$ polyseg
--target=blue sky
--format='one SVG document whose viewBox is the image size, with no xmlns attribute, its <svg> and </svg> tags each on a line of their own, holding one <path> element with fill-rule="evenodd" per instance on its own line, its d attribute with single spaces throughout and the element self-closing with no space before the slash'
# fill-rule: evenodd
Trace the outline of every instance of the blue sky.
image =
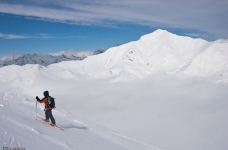
<svg viewBox="0 0 228 150">
<path fill-rule="evenodd" d="M 157 29 L 164 29 L 176 34 L 188 36 L 195 38 L 202 38 L 209 41 L 222 38 L 228 40 L 228 2 L 224 0 L 194 0 L 190 1 L 184 0 L 152 0 L 102 0 L 51 0 L 22 0 L 18 1 L 12 0 L 0 0 L 0 57 L 14 53 L 48 53 L 66 50 L 72 50 L 83 51 L 87 50 L 92 51 L 99 49 L 105 50 L 117 44 L 122 44 L 139 39 L 143 35 L 154 31 Z"/>
</svg>

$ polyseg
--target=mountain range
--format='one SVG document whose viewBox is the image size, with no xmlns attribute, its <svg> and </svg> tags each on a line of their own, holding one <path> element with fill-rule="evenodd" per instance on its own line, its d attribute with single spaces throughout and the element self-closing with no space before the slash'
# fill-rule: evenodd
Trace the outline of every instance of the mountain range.
<svg viewBox="0 0 228 150">
<path fill-rule="evenodd" d="M 83 78 L 101 78 L 103 79 L 110 78 L 112 82 L 118 82 L 127 81 L 133 78 L 143 78 L 150 74 L 160 72 L 168 74 L 175 74 L 184 77 L 190 76 L 211 77 L 216 77 L 216 80 L 228 81 L 228 42 L 224 40 L 218 40 L 213 42 L 209 42 L 202 39 L 193 39 L 189 37 L 185 37 L 176 35 L 164 30 L 157 30 L 154 32 L 143 36 L 137 41 L 130 42 L 119 46 L 113 47 L 104 52 L 99 55 L 84 54 L 79 57 L 77 56 L 72 56 L 70 60 L 83 59 L 82 61 L 62 61 L 63 60 L 69 60 L 69 55 L 68 57 L 62 54 L 58 54 L 46 56 L 37 54 L 31 55 L 25 55 L 14 60 L 15 61 L 22 65 L 28 62 L 40 64 L 43 66 L 8 66 L 8 68 L 0 68 L 0 80 L 14 80 L 20 76 L 20 80 L 23 78 L 27 79 L 28 74 L 38 75 L 34 72 L 40 71 L 38 72 L 47 77 L 68 78 L 72 78 L 76 79 Z M 20 75 L 24 73 L 24 69 L 27 72 L 25 76 Z M 4 72 L 11 72 L 9 76 Z M 34 59 L 43 57 L 45 59 Z M 56 63 L 61 60 L 62 62 Z M 32 59 L 31 56 L 35 56 Z M 54 62 L 56 64 L 50 64 Z M 47 66 L 48 64 L 52 65 Z"/>
<path fill-rule="evenodd" d="M 18 65 L 22 66 L 28 64 L 38 64 L 43 66 L 47 66 L 51 64 L 58 63 L 63 61 L 78 60 L 82 60 L 86 58 L 87 56 L 96 55 L 103 53 L 105 51 L 99 50 L 94 51 L 96 52 L 85 52 L 67 51 L 62 51 L 58 53 L 53 53 L 45 55 L 43 54 L 26 54 L 22 55 L 16 54 L 6 57 L 1 58 L 0 61 L 0 67 L 4 66 L 13 65 Z"/>
</svg>

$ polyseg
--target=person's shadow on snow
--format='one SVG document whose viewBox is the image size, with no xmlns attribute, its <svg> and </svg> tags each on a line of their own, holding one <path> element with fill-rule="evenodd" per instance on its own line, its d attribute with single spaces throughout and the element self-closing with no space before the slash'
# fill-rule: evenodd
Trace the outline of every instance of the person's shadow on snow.
<svg viewBox="0 0 228 150">
<path fill-rule="evenodd" d="M 80 127 L 70 124 L 67 126 L 61 126 L 62 128 L 67 129 L 73 128 L 80 129 L 87 130 L 89 129 L 85 126 L 80 126 Z"/>
</svg>

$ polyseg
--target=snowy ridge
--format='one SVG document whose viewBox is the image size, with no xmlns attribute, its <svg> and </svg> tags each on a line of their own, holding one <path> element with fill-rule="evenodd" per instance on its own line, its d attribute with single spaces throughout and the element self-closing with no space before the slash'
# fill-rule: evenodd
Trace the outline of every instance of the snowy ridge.
<svg viewBox="0 0 228 150">
<path fill-rule="evenodd" d="M 81 62 L 71 62 L 68 64 L 64 62 L 59 64 L 51 65 L 49 68 L 65 66 L 63 67 L 67 69 L 73 71 L 78 70 L 82 73 L 90 76 L 94 78 L 110 78 L 108 77 L 116 78 L 112 81 L 125 81 L 131 78 L 142 78 L 152 73 L 161 71 L 165 72 L 169 74 L 173 74 L 193 76 L 200 76 L 205 77 L 214 75 L 218 77 L 221 76 L 226 76 L 228 69 L 228 43 L 207 42 L 207 41 L 200 39 L 194 39 L 187 37 L 178 36 L 163 30 L 158 30 L 152 33 L 141 37 L 138 41 L 132 42 L 116 47 L 111 48 L 101 55 L 90 57 L 86 59 Z M 74 66 L 74 70 L 73 68 L 68 66 Z"/>
<path fill-rule="evenodd" d="M 12 94 L 14 93 L 0 92 L 0 112 L 1 114 L 0 131 L 1 136 L 0 147 L 16 148 L 20 147 L 21 148 L 37 150 L 48 150 L 52 149 L 59 150 L 75 150 L 73 149 L 82 150 L 98 150 L 102 149 L 117 150 L 159 150 L 159 149 L 121 134 L 98 125 L 87 121 L 77 117 L 67 112 L 59 110 L 53 110 L 53 113 L 56 119 L 58 125 L 66 131 L 62 131 L 51 127 L 46 125 L 35 119 L 36 111 L 35 107 L 36 105 L 34 100 L 30 100 L 19 95 Z M 38 116 L 44 116 L 43 105 L 38 104 Z"/>
</svg>

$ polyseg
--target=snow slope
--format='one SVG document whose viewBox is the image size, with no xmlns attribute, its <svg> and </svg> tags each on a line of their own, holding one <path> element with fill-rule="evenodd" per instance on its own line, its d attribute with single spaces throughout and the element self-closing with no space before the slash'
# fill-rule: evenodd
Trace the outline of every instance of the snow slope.
<svg viewBox="0 0 228 150">
<path fill-rule="evenodd" d="M 100 150 L 104 149 L 113 150 L 158 150 L 158 149 L 149 145 L 136 140 L 136 139 L 131 138 L 93 123 L 84 120 L 73 115 L 68 112 L 59 110 L 53 110 L 53 114 L 57 122 L 58 126 L 64 129 L 64 131 L 48 126 L 35 119 L 36 111 L 36 105 L 34 100 L 30 100 L 26 98 L 11 93 L 1 92 L 0 95 L 0 115 L 1 113 L 0 132 L 1 137 L 0 140 L 0 147 L 19 148 L 17 147 L 34 150 L 48 150 L 52 149 L 59 150 Z M 44 116 L 43 105 L 38 104 L 38 116 Z"/>
<path fill-rule="evenodd" d="M 32 84 L 26 84 L 22 86 L 12 86 L 12 81 L 0 83 L 0 91 L 8 91 L 1 94 L 0 104 L 5 107 L 0 107 L 0 114 L 12 118 L 21 124 L 26 125 L 67 144 L 72 146 L 73 141 L 67 142 L 60 137 L 59 132 L 46 132 L 46 126 L 41 125 L 35 126 L 36 122 L 33 122 L 35 113 L 35 96 L 42 98 L 43 91 L 49 90 L 51 96 L 56 97 L 56 105 L 57 109 L 53 111 L 57 124 L 63 127 L 71 124 L 78 127 L 85 126 L 92 129 L 99 127 L 102 131 L 107 128 L 127 136 L 144 142 L 166 150 L 205 150 L 212 150 L 216 149 L 223 150 L 227 150 L 228 146 L 227 142 L 228 138 L 228 121 L 227 116 L 228 110 L 227 91 L 228 87 L 227 83 L 219 82 L 215 82 L 210 78 L 195 78 L 179 79 L 177 76 L 164 74 L 153 74 L 138 81 L 111 83 L 107 83 L 108 80 L 72 80 L 71 78 L 51 79 L 38 73 L 37 78 Z M 15 126 L 10 126 L 13 128 L 6 128 L 10 123 L 7 124 L 5 119 L 0 120 L 0 131 L 13 131 L 12 135 L 19 139 L 18 133 L 20 130 L 27 134 L 28 130 Z M 72 138 L 71 132 L 87 138 L 88 132 L 76 133 L 70 130 L 68 137 Z M 44 115 L 42 104 L 39 104 L 38 114 L 42 116 Z M 96 138 L 101 146 L 106 145 L 101 138 Z M 75 123 L 68 120 L 69 118 L 82 122 L 85 124 Z M 37 134 L 31 134 L 31 140 L 39 135 Z M 75 137 L 74 141 L 76 143 L 81 140 Z M 10 143 L 10 138 L 7 138 L 5 143 Z M 65 114 L 63 119 L 58 114 Z M 123 145 L 129 146 L 124 141 Z M 91 146 L 90 142 L 85 145 Z M 42 144 L 35 143 L 34 146 Z M 66 138 L 67 135 L 60 135 Z M 98 125 L 100 125 L 107 127 L 105 128 Z M 72 148 L 77 150 L 77 147 Z"/>
</svg>

